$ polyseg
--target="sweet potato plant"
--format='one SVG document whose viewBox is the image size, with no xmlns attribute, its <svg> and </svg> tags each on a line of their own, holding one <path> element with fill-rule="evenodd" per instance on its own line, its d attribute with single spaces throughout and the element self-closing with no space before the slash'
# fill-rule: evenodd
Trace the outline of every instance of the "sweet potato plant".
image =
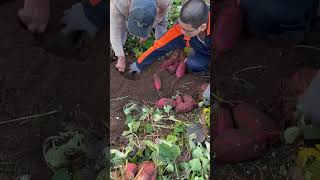
<svg viewBox="0 0 320 180">
<path fill-rule="evenodd" d="M 171 106 L 165 105 L 163 109 L 160 109 L 134 103 L 129 103 L 123 107 L 123 111 L 126 116 L 126 124 L 129 129 L 121 134 L 126 137 L 129 142 L 125 148 L 121 150 L 117 149 L 111 149 L 111 163 L 113 167 L 111 174 L 120 170 L 115 167 L 123 166 L 129 162 L 130 163 L 140 164 L 149 161 L 155 164 L 157 171 L 157 179 L 202 179 L 209 179 L 210 163 L 210 148 L 209 139 L 208 137 L 204 143 L 196 142 L 196 136 L 194 133 L 190 134 L 186 134 L 186 129 L 190 124 L 184 120 L 180 120 L 175 117 L 175 111 L 173 111 Z M 141 173 L 145 175 L 153 170 L 142 170 L 136 178 L 141 176 Z M 188 158 L 187 154 L 190 154 Z"/>
</svg>

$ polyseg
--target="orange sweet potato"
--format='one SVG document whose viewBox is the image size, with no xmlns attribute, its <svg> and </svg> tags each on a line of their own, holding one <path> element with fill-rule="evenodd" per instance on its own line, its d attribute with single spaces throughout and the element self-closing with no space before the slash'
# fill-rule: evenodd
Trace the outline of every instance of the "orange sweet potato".
<svg viewBox="0 0 320 180">
<path fill-rule="evenodd" d="M 186 65 L 184 61 L 181 61 L 178 66 L 176 72 L 176 76 L 179 80 L 181 78 L 185 75 L 186 69 Z"/>
<path fill-rule="evenodd" d="M 175 106 L 177 105 L 175 100 L 168 98 L 163 98 L 159 99 L 156 103 L 156 107 L 161 109 L 164 108 L 165 105 L 169 105 L 173 107 L 177 107 Z"/>
<path fill-rule="evenodd" d="M 184 96 L 178 95 L 176 98 L 176 103 L 177 105 L 184 102 L 183 97 Z"/>
<path fill-rule="evenodd" d="M 279 137 L 279 129 L 276 125 L 274 121 L 261 112 L 252 105 L 244 103 L 242 103 L 237 106 L 234 110 L 234 118 L 235 122 L 239 129 L 240 128 L 247 128 L 252 130 L 256 132 L 261 135 L 265 136 L 268 140 L 269 141 L 273 141 Z"/>
<path fill-rule="evenodd" d="M 194 106 L 192 103 L 188 102 L 184 102 L 179 104 L 175 107 L 176 112 L 181 113 L 191 112 L 193 110 L 193 106 Z"/>
<path fill-rule="evenodd" d="M 144 162 L 140 164 L 138 168 L 138 172 L 140 172 L 136 178 L 134 179 L 139 180 L 156 180 L 157 172 L 156 166 L 153 162 L 149 161 L 144 161 Z"/>
<path fill-rule="evenodd" d="M 183 98 L 184 102 L 188 102 L 194 106 L 192 107 L 196 107 L 197 106 L 197 102 L 195 100 L 191 95 L 185 94 L 184 93 Z"/>
<path fill-rule="evenodd" d="M 158 75 L 155 73 L 153 76 L 154 82 L 154 87 L 157 89 L 155 90 L 160 90 L 162 86 L 161 81 Z"/>
<path fill-rule="evenodd" d="M 234 128 L 231 111 L 227 109 L 220 106 L 214 117 L 215 124 L 214 125 L 213 131 L 215 136 L 219 135 L 226 131 Z"/>
<path fill-rule="evenodd" d="M 124 173 L 125 177 L 125 180 L 132 180 L 134 179 L 136 174 L 137 174 L 138 170 L 138 168 L 136 164 L 132 163 L 127 163 L 127 165 L 125 169 L 125 175 Z"/>
<path fill-rule="evenodd" d="M 216 136 L 213 142 L 214 149 L 216 158 L 215 159 L 217 163 L 234 163 L 248 160 L 252 160 L 257 158 L 262 155 L 266 147 L 265 139 L 257 133 L 255 133 L 247 129 L 231 129 L 226 131 L 218 136 Z"/>
</svg>

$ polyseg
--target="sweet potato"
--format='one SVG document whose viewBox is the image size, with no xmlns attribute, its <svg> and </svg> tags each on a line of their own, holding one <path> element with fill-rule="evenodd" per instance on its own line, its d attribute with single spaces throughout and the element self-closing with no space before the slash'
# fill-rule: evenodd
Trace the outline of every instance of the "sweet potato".
<svg viewBox="0 0 320 180">
<path fill-rule="evenodd" d="M 162 86 L 161 81 L 158 75 L 155 73 L 153 76 L 154 82 L 154 87 L 157 89 L 155 90 L 160 90 Z"/>
<path fill-rule="evenodd" d="M 230 111 L 228 109 L 221 107 L 220 106 L 214 117 L 215 124 L 213 130 L 215 136 L 219 135 L 224 132 L 226 131 L 234 128 L 233 120 L 232 119 L 232 115 Z"/>
<path fill-rule="evenodd" d="M 138 171 L 138 168 L 136 164 L 132 163 L 127 163 L 125 170 L 125 175 L 124 173 L 125 177 L 125 180 L 133 180 Z"/>
<path fill-rule="evenodd" d="M 292 79 L 294 82 L 295 88 L 297 92 L 298 96 L 299 95 L 303 94 L 306 89 L 307 89 L 311 82 L 314 76 L 316 75 L 317 71 L 316 69 L 310 68 L 304 68 L 300 70 L 293 74 Z"/>
<path fill-rule="evenodd" d="M 175 64 L 173 63 L 177 60 L 173 58 L 167 58 L 169 59 L 165 59 L 163 63 L 161 64 L 160 69 L 162 70 L 167 69 L 170 65 Z"/>
<path fill-rule="evenodd" d="M 257 133 L 252 132 L 248 129 L 232 129 L 227 131 L 214 138 L 213 145 L 216 157 L 215 159 L 217 163 L 234 163 L 242 161 L 251 160 L 258 158 L 265 151 L 266 147 L 265 139 Z"/>
<path fill-rule="evenodd" d="M 236 44 L 240 37 L 241 31 L 242 33 L 243 23 L 243 16 L 241 11 L 239 7 L 236 2 L 237 1 L 232 1 L 229 5 L 225 6 L 218 15 L 213 36 L 214 38 L 212 43 L 216 53 L 218 57 L 219 56 L 223 53 L 232 49 Z"/>
<path fill-rule="evenodd" d="M 193 104 L 189 102 L 185 102 L 178 104 L 175 108 L 176 112 L 181 113 L 191 112 L 193 109 Z"/>
<path fill-rule="evenodd" d="M 156 180 L 157 172 L 156 166 L 153 162 L 149 161 L 144 161 L 144 162 L 140 164 L 138 168 L 138 172 L 140 172 L 136 178 L 134 179 L 139 180 Z"/>
<path fill-rule="evenodd" d="M 184 102 L 188 102 L 194 106 L 192 107 L 196 107 L 197 105 L 197 103 L 194 98 L 190 95 L 186 94 L 183 95 L 183 100 Z"/>
<path fill-rule="evenodd" d="M 276 125 L 274 121 L 261 112 L 252 105 L 244 103 L 242 103 L 237 106 L 234 110 L 234 118 L 235 122 L 239 129 L 240 128 L 247 128 L 252 130 L 266 137 L 269 143 L 273 141 L 277 138 L 279 137 L 279 129 Z"/>
<path fill-rule="evenodd" d="M 181 78 L 185 75 L 186 69 L 186 65 L 184 61 L 181 61 L 178 66 L 176 72 L 176 76 L 179 80 Z"/>
<path fill-rule="evenodd" d="M 169 73 L 171 73 L 171 74 L 175 73 L 177 68 L 179 64 L 178 60 L 177 62 L 176 60 L 174 63 L 167 68 Z"/>
<path fill-rule="evenodd" d="M 164 108 L 165 105 L 169 105 L 173 107 L 176 107 L 177 105 L 175 100 L 168 98 L 163 98 L 159 99 L 156 103 L 156 107 L 161 109 Z"/>
<path fill-rule="evenodd" d="M 178 95 L 176 98 L 176 103 L 177 105 L 184 102 L 183 97 L 184 96 Z"/>
</svg>

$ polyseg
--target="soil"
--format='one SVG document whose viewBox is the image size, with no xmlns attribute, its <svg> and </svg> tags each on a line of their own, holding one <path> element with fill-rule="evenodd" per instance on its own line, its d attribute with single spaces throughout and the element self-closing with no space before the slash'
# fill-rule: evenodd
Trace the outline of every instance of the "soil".
<svg viewBox="0 0 320 180">
<path fill-rule="evenodd" d="M 56 0 L 51 2 L 51 20 L 47 32 L 41 37 L 32 35 L 25 29 L 20 24 L 17 17 L 17 12 L 23 5 L 23 0 L 15 1 L 0 1 L 0 22 L 2 22 L 0 34 L 0 122 L 16 118 L 21 117 L 44 113 L 54 110 L 60 110 L 56 114 L 14 123 L 0 124 L 0 179 L 12 179 L 22 174 L 30 174 L 34 180 L 51 179 L 51 173 L 44 161 L 42 151 L 42 144 L 48 136 L 57 135 L 62 127 L 61 122 L 66 120 L 75 122 L 83 125 L 90 124 L 92 128 L 97 126 L 104 127 L 101 123 L 105 120 L 107 110 L 105 101 L 106 99 L 106 76 L 107 78 L 105 58 L 106 36 L 104 32 L 99 33 L 96 40 L 82 52 L 78 56 L 65 56 L 46 50 L 47 45 L 47 40 L 55 37 L 61 26 L 60 20 L 63 15 L 63 10 L 70 8 L 75 1 Z M 87 118 L 80 118 L 76 120 L 74 117 L 74 112 L 80 112 Z M 71 47 L 65 51 L 73 52 L 74 48 Z"/>
<path fill-rule="evenodd" d="M 110 64 L 110 134 L 111 148 L 116 148 L 123 147 L 126 143 L 125 139 L 121 136 L 122 132 L 126 129 L 124 122 L 125 122 L 125 117 L 122 109 L 124 105 L 130 102 L 135 102 L 143 104 L 150 106 L 154 106 L 156 101 L 161 97 L 168 97 L 170 98 L 178 93 L 186 93 L 191 95 L 195 98 L 197 98 L 199 94 L 199 89 L 202 84 L 210 82 L 210 78 L 205 76 L 198 76 L 188 73 L 183 78 L 176 82 L 176 78 L 175 74 L 171 74 L 167 71 L 159 71 L 159 68 L 164 59 L 160 59 L 153 64 L 139 75 L 131 79 L 128 73 L 121 74 L 115 69 L 116 60 Z M 159 92 L 154 88 L 153 83 L 153 76 L 154 72 L 158 74 L 161 80 L 162 84 L 162 88 Z M 128 65 L 133 62 L 133 58 L 128 57 Z"/>
<path fill-rule="evenodd" d="M 287 42 L 264 39 L 253 36 L 249 34 L 240 40 L 233 50 L 223 55 L 215 64 L 213 75 L 212 77 L 214 92 L 220 95 L 227 102 L 231 109 L 240 102 L 247 102 L 256 105 L 260 111 L 264 112 L 276 122 L 280 127 L 284 128 L 294 123 L 291 114 L 295 106 L 296 94 L 290 92 L 290 80 L 295 72 L 305 67 L 310 67 L 319 69 L 320 65 L 319 59 L 320 51 L 308 48 L 295 48 L 295 44 Z M 271 146 L 260 159 L 254 161 L 225 165 L 214 165 L 214 179 L 286 179 L 287 172 L 295 157 L 296 147 L 289 146 L 285 146 L 280 142 Z M 312 31 L 307 34 L 304 44 L 310 45 L 315 47 L 320 45 L 320 32 L 316 24 Z M 289 103 L 292 109 L 284 108 Z M 293 100 L 288 103 L 287 99 Z M 281 172 L 280 168 L 285 169 Z"/>
</svg>

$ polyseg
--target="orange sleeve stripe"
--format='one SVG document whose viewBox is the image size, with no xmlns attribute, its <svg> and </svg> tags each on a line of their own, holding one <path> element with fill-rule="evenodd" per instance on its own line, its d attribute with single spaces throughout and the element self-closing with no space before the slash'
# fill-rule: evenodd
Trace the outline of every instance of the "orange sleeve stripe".
<svg viewBox="0 0 320 180">
<path fill-rule="evenodd" d="M 207 35 L 210 35 L 211 28 L 210 27 L 211 22 L 210 21 L 210 12 L 209 12 L 207 26 Z"/>
<path fill-rule="evenodd" d="M 179 36 L 182 35 L 181 28 L 179 24 L 176 24 L 167 31 L 161 38 L 154 42 L 153 46 L 152 46 L 138 58 L 138 62 L 139 64 L 149 55 L 156 50 L 164 46 Z"/>
<path fill-rule="evenodd" d="M 101 2 L 101 0 L 89 0 L 90 4 L 93 6 L 95 6 Z"/>
</svg>

